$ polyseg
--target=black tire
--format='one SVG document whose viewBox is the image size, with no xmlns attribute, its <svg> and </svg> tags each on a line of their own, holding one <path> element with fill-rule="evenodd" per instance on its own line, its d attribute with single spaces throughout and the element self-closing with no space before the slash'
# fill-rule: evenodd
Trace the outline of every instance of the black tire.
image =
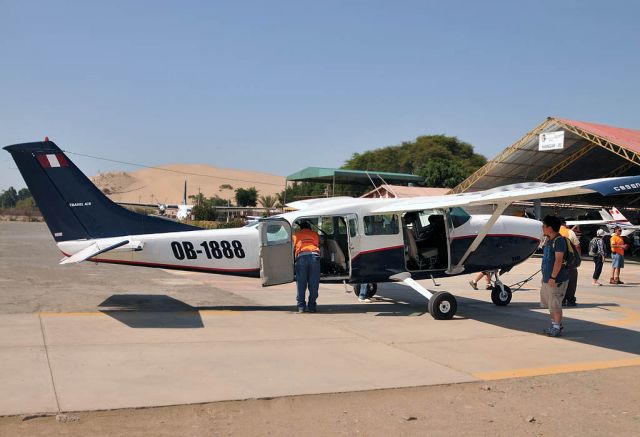
<svg viewBox="0 0 640 437">
<path fill-rule="evenodd" d="M 377 283 L 368 283 L 367 286 L 367 290 L 366 297 L 370 299 L 371 298 L 377 293 Z M 360 290 L 360 285 L 362 285 L 358 283 L 353 285 L 353 291 L 357 298 L 358 296 L 359 298 Z"/>
<path fill-rule="evenodd" d="M 449 320 L 453 318 L 457 310 L 457 301 L 454 296 L 447 292 L 435 292 L 429 301 L 428 309 L 433 318 L 437 320 Z"/>
<path fill-rule="evenodd" d="M 511 301 L 512 297 L 512 293 L 511 289 L 507 286 L 503 284 L 504 291 L 497 285 L 492 288 L 491 294 L 491 298 L 493 303 L 498 306 L 504 306 L 508 305 Z"/>
</svg>

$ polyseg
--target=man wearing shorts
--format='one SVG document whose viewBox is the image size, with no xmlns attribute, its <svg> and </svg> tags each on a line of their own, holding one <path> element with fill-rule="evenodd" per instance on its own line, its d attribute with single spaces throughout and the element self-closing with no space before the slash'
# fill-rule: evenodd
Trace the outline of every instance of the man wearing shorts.
<svg viewBox="0 0 640 437">
<path fill-rule="evenodd" d="M 547 335 L 554 337 L 560 336 L 563 329 L 562 324 L 562 303 L 567 287 L 569 277 L 567 268 L 563 264 L 567 247 L 565 239 L 559 234 L 560 224 L 559 217 L 547 215 L 543 221 L 543 232 L 547 240 L 544 248 L 541 271 L 542 271 L 542 281 L 540 293 L 540 304 L 542 308 L 548 308 L 550 313 L 551 323 L 551 328 L 543 330 Z"/>
<path fill-rule="evenodd" d="M 614 235 L 611 236 L 610 242 L 612 254 L 612 272 L 610 280 L 610 284 L 623 284 L 619 277 L 621 269 L 624 268 L 624 252 L 627 247 L 621 235 L 621 228 L 617 225 L 614 229 Z"/>
</svg>

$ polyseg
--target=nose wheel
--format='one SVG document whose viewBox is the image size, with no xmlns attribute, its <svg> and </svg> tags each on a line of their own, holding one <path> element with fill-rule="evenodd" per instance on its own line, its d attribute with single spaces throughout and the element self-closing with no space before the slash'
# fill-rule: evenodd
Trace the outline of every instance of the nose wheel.
<svg viewBox="0 0 640 437">
<path fill-rule="evenodd" d="M 493 303 L 498 306 L 504 306 L 508 305 L 511 301 L 512 297 L 512 291 L 508 286 L 501 283 L 497 283 L 497 284 L 493 286 L 491 293 L 491 298 Z"/>
</svg>

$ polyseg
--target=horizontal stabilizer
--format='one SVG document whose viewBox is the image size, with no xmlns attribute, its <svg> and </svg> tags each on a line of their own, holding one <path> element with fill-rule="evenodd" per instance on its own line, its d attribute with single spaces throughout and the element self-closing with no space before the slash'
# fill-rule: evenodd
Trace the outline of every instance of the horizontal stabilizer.
<svg viewBox="0 0 640 437">
<path fill-rule="evenodd" d="M 142 250 L 142 244 L 139 242 L 131 242 L 128 240 L 123 240 L 112 244 L 106 245 L 96 242 L 74 254 L 73 255 L 62 260 L 60 264 L 78 263 L 101 254 L 118 249 L 131 251 L 132 250 Z"/>
</svg>

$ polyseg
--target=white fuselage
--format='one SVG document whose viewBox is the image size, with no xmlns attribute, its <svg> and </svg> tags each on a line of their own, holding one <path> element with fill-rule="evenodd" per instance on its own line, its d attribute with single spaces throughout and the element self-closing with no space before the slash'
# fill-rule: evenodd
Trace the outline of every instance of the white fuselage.
<svg viewBox="0 0 640 437">
<path fill-rule="evenodd" d="M 257 225 L 250 227 L 126 236 L 99 240 L 66 241 L 58 243 L 59 249 L 66 255 L 73 254 L 96 242 L 105 247 L 123 239 L 138 243 L 140 250 L 115 250 L 104 253 L 90 259 L 91 261 L 218 273 L 258 276 L 260 267 L 260 239 Z M 341 206 L 333 206 L 329 208 L 313 208 L 279 215 L 292 224 L 299 218 L 336 216 L 356 218 L 357 222 L 357 234 L 350 237 L 348 258 L 353 259 L 367 253 L 403 247 L 406 243 L 401 232 L 393 235 L 366 235 L 362 217 L 373 214 L 372 209 L 379 205 L 381 201 L 367 202 L 357 202 L 357 198 Z M 530 219 L 506 216 L 501 216 L 488 232 L 487 237 L 509 237 L 518 236 L 540 240 L 542 233 L 540 222 Z M 447 226 L 447 236 L 449 243 L 458 239 L 473 239 L 482 229 L 490 217 L 485 215 L 472 216 L 467 222 L 457 227 Z"/>
</svg>

